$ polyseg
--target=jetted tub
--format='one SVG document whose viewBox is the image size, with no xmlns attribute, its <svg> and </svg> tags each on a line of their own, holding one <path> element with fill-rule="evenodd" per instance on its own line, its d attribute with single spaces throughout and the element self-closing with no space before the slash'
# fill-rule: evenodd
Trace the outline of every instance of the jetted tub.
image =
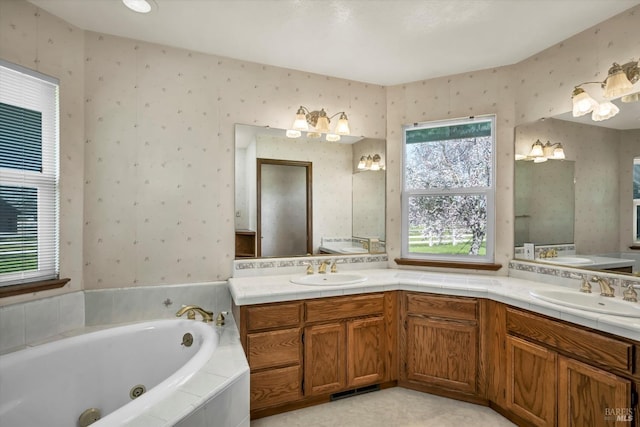
<svg viewBox="0 0 640 427">
<path fill-rule="evenodd" d="M 126 325 L 63 339 L 0 356 L 0 425 L 9 427 L 26 426 L 78 426 L 83 424 L 79 419 L 90 420 L 97 416 L 94 408 L 100 411 L 102 418 L 90 425 L 99 427 L 123 425 L 167 397 L 188 380 L 208 362 L 218 345 L 219 335 L 211 324 L 190 320 L 172 319 Z M 182 340 L 187 332 L 193 338 L 191 346 L 187 346 L 188 339 Z"/>
</svg>

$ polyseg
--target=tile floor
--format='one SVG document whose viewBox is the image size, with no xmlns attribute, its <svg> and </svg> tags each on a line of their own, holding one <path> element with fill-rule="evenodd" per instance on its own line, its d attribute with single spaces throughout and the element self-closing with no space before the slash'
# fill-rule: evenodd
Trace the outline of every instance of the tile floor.
<svg viewBox="0 0 640 427">
<path fill-rule="evenodd" d="M 462 426 L 485 427 L 515 426 L 503 417 L 489 408 L 406 389 L 397 387 L 348 398 L 328 403 L 251 421 L 251 427 L 392 427 L 458 427 Z"/>
</svg>

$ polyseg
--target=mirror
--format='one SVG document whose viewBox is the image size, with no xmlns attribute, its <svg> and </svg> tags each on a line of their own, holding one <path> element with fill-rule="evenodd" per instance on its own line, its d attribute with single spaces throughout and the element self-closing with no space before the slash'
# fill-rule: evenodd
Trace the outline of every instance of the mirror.
<svg viewBox="0 0 640 427">
<path fill-rule="evenodd" d="M 549 159 L 545 162 L 535 163 L 531 160 L 515 160 L 515 258 L 562 264 L 573 267 L 622 272 L 636 272 L 640 263 L 640 256 L 629 249 L 633 242 L 633 158 L 640 156 L 640 102 L 624 104 L 615 101 L 621 110 L 620 115 L 603 122 L 592 122 L 590 115 L 573 119 L 571 111 L 555 117 L 517 126 L 515 134 L 515 150 L 516 158 L 529 156 L 534 141 L 562 143 L 566 160 Z M 553 244 L 558 253 L 546 259 L 545 247 Z M 523 247 L 524 242 L 537 245 L 533 256 Z"/>
<path fill-rule="evenodd" d="M 384 170 L 386 144 L 385 140 L 348 136 L 342 136 L 340 141 L 334 142 L 311 138 L 287 138 L 284 129 L 235 124 L 235 203 L 236 257 L 301 256 L 312 254 L 346 254 L 376 252 L 384 252 L 385 232 L 385 192 L 386 174 Z M 311 197 L 308 216 L 302 207 L 294 207 L 285 199 L 276 200 L 275 196 L 278 192 L 290 194 L 292 190 L 281 185 L 270 189 L 272 196 L 258 198 L 258 159 L 276 162 L 302 162 L 308 164 L 311 172 L 309 193 Z M 300 249 L 300 244 L 293 252 L 288 242 L 275 242 L 269 247 L 278 248 L 286 246 L 286 250 L 276 249 L 258 255 L 258 239 L 263 249 L 265 236 L 272 234 L 270 238 L 287 240 L 288 233 L 276 231 L 263 220 L 258 224 L 259 219 L 271 215 L 272 222 L 280 219 L 274 210 L 276 206 L 284 213 L 294 212 L 298 220 L 308 219 L 311 236 L 309 248 Z M 380 156 L 379 164 L 384 166 L 377 171 L 369 166 L 366 171 L 358 168 L 362 157 L 373 159 L 376 153 Z"/>
</svg>

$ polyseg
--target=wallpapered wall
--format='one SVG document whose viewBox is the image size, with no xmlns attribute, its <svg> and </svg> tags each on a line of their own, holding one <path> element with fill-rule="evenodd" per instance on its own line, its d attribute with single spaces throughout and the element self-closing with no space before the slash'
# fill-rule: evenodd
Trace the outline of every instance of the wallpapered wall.
<svg viewBox="0 0 640 427">
<path fill-rule="evenodd" d="M 400 254 L 400 169 L 402 124 L 482 114 L 497 114 L 497 223 L 496 262 L 506 265 L 513 252 L 513 137 L 514 125 L 570 110 L 570 92 L 575 83 L 603 77 L 612 61 L 624 61 L 640 52 L 640 40 L 637 36 L 639 6 L 515 65 L 409 83 L 388 88 L 224 58 L 79 30 L 21 0 L 0 2 L 0 57 L 61 78 L 61 274 L 71 277 L 73 290 L 206 281 L 228 278 L 233 254 L 233 123 L 288 127 L 299 104 L 331 111 L 348 111 L 353 134 L 387 139 L 387 247 L 391 260 Z M 30 299 L 33 295 L 3 299 L 0 305 Z"/>
</svg>

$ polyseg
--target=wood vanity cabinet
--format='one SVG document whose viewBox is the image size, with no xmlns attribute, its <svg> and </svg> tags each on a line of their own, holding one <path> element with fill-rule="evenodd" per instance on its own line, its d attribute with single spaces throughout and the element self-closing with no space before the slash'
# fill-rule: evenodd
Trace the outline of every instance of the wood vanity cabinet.
<svg viewBox="0 0 640 427">
<path fill-rule="evenodd" d="M 240 326 L 240 336 L 250 367 L 250 404 L 252 419 L 329 400 L 333 393 L 348 391 L 375 384 L 392 385 L 397 378 L 397 365 L 395 353 L 397 342 L 397 313 L 395 292 L 377 293 L 323 298 L 292 302 L 233 307 L 234 315 Z"/>
<path fill-rule="evenodd" d="M 383 382 L 386 376 L 386 366 L 385 359 L 386 349 L 384 307 L 384 294 L 379 293 L 370 295 L 363 295 L 315 300 L 306 303 L 306 320 L 304 349 L 305 359 L 305 394 L 310 396 L 334 393 L 340 391 Z"/>
<path fill-rule="evenodd" d="M 406 387 L 471 401 L 484 401 L 484 393 L 482 387 L 480 356 L 480 338 L 479 330 L 481 301 L 475 298 L 404 292 L 401 303 L 402 325 L 400 336 L 401 361 L 400 384 Z"/>
<path fill-rule="evenodd" d="M 250 399 L 251 411 L 298 400 L 302 398 L 302 324 L 303 306 L 302 302 L 289 302 L 250 306 L 234 307 L 234 317 L 239 320 L 241 339 L 250 368 Z"/>
<path fill-rule="evenodd" d="M 506 410 L 528 424 L 539 426 L 599 426 L 616 425 L 616 410 L 626 410 L 634 405 L 633 387 L 634 363 L 634 343 L 571 325 L 518 309 L 508 307 L 505 311 L 506 323 L 504 342 L 506 366 L 506 374 L 503 382 Z M 618 425 L 633 425 L 628 422 Z"/>
</svg>

